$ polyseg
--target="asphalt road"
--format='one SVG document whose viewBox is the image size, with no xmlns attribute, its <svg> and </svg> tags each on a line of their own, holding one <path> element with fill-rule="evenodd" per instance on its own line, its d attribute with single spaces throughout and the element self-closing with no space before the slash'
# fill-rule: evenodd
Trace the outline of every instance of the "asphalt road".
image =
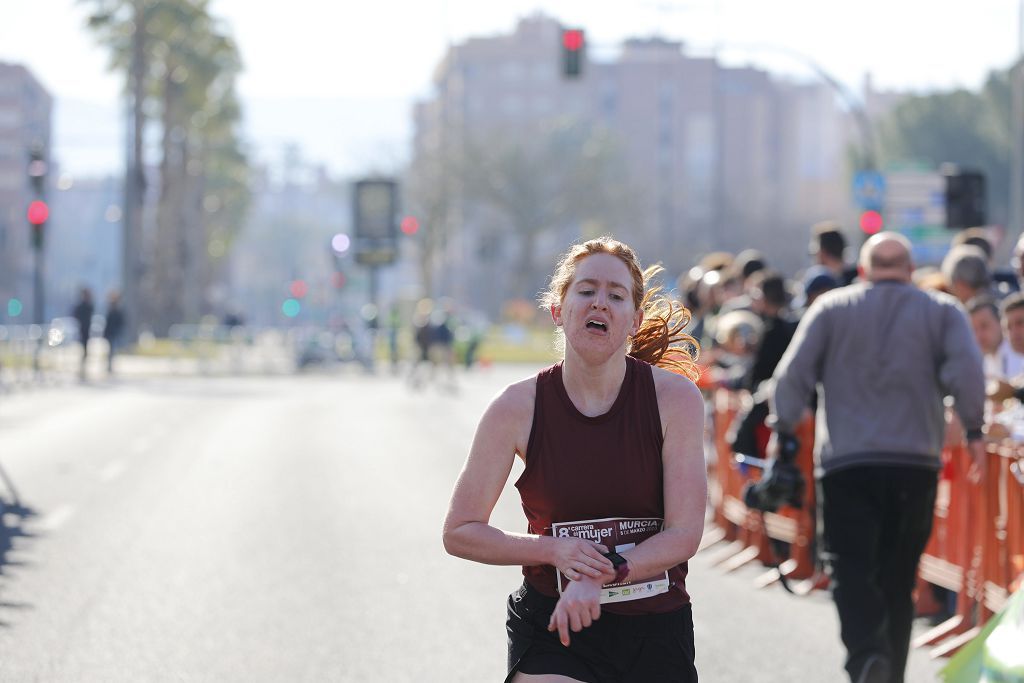
<svg viewBox="0 0 1024 683">
<path fill-rule="evenodd" d="M 123 681 L 499 681 L 504 676 L 504 598 L 521 580 L 518 568 L 479 565 L 448 557 L 441 546 L 440 529 L 449 494 L 487 401 L 507 382 L 533 374 L 534 367 L 500 367 L 460 377 L 456 392 L 432 385 L 413 392 L 398 376 L 368 376 L 352 369 L 333 374 L 259 378 L 133 377 L 0 395 L 0 463 L 25 508 L 4 514 L 6 534 L 0 542 L 0 681 L 108 682 Z M 843 681 L 837 621 L 827 593 L 794 598 L 777 586 L 758 591 L 751 582 L 761 571 L 751 565 L 730 575 L 711 565 L 722 548 L 712 547 L 692 560 L 689 587 L 694 600 L 698 664 L 702 682 Z M 511 483 L 495 510 L 494 523 L 513 530 L 526 526 Z M 907 681 L 932 681 L 940 665 L 921 651 L 913 652 Z M 0 480 L 0 495 L 11 496 Z"/>
</svg>

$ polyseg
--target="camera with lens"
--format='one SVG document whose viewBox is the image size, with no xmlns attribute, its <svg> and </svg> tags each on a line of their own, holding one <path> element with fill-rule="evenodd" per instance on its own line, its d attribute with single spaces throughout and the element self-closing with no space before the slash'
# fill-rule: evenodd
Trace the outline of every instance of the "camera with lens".
<svg viewBox="0 0 1024 683">
<path fill-rule="evenodd" d="M 773 513 L 781 506 L 787 505 L 797 508 L 801 507 L 805 484 L 804 478 L 796 464 L 796 456 L 799 449 L 799 442 L 794 435 L 777 433 L 778 449 L 777 458 L 769 462 L 761 479 L 750 483 L 744 488 L 742 495 L 744 504 L 749 508 Z"/>
</svg>

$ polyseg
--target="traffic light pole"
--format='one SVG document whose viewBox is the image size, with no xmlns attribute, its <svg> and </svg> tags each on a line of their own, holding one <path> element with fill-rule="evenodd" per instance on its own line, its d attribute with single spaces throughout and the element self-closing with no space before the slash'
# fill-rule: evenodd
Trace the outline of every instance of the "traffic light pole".
<svg viewBox="0 0 1024 683">
<path fill-rule="evenodd" d="M 44 262 L 42 245 L 33 248 L 34 256 L 33 290 L 33 322 L 41 326 L 45 327 L 45 321 L 44 317 L 45 313 L 44 299 L 45 295 L 44 282 Z"/>
<path fill-rule="evenodd" d="M 46 181 L 48 169 L 46 147 L 40 142 L 33 144 L 29 152 L 28 175 L 34 197 L 29 205 L 26 217 L 28 222 L 30 243 L 33 251 L 33 306 L 32 321 L 40 330 L 33 354 L 33 370 L 38 375 L 40 371 L 40 358 L 43 341 L 46 333 L 44 274 L 44 252 L 45 226 L 50 213 L 45 201 L 46 191 Z"/>
</svg>

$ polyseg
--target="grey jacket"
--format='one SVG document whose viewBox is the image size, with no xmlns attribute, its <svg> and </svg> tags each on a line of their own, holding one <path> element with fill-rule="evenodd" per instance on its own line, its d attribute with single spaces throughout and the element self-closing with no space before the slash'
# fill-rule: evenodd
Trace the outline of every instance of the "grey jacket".
<svg viewBox="0 0 1024 683">
<path fill-rule="evenodd" d="M 820 475 L 852 466 L 888 464 L 939 468 L 944 435 L 944 396 L 951 395 L 966 430 L 980 430 L 983 423 L 985 394 L 981 354 L 964 311 L 956 300 L 945 294 L 922 291 L 908 283 L 886 281 L 874 283 L 860 283 L 834 290 L 817 299 L 802 319 L 792 341 L 774 373 L 775 389 L 772 405 L 776 431 L 793 431 L 818 386 L 819 399 L 815 438 Z"/>
</svg>

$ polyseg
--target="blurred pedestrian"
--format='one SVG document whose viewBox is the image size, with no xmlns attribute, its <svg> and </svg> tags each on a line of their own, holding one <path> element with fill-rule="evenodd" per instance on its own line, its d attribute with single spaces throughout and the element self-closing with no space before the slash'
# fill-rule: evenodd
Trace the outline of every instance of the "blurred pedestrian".
<svg viewBox="0 0 1024 683">
<path fill-rule="evenodd" d="M 77 321 L 79 340 L 82 346 L 82 352 L 79 373 L 80 379 L 84 381 L 86 374 L 86 367 L 89 341 L 91 334 L 91 324 L 94 311 L 94 306 L 92 293 L 90 287 L 82 287 L 79 294 L 79 298 L 72 310 L 72 316 Z"/>
<path fill-rule="evenodd" d="M 103 336 L 108 344 L 107 369 L 109 374 L 113 375 L 113 360 L 116 352 L 120 345 L 125 323 L 124 314 L 120 304 L 121 296 L 119 291 L 113 290 L 108 295 L 108 304 L 103 332 Z"/>
<path fill-rule="evenodd" d="M 689 319 L 686 310 L 647 287 L 656 269 L 642 270 L 633 249 L 609 237 L 574 245 L 561 260 L 542 299 L 564 341 L 563 361 L 507 388 L 487 408 L 452 497 L 444 528 L 444 545 L 451 554 L 485 564 L 522 565 L 525 582 L 508 599 L 508 681 L 547 680 L 612 681 L 696 681 L 692 616 L 685 584 L 687 565 L 701 539 L 707 492 L 702 440 L 704 405 L 695 383 L 695 342 L 682 331 Z M 490 525 L 490 517 L 517 455 L 526 467 L 516 483 L 528 521 L 528 534 L 505 531 Z M 607 587 L 613 583 L 634 586 L 628 591 Z"/>
<path fill-rule="evenodd" d="M 413 330 L 413 338 L 416 348 L 415 356 L 412 362 L 409 374 L 409 383 L 415 389 L 422 385 L 421 366 L 428 366 L 426 371 L 432 381 L 434 374 L 434 365 L 430 353 L 433 333 L 431 323 L 431 318 L 434 308 L 433 301 L 427 297 L 418 301 L 414 309 L 412 322 Z"/>
<path fill-rule="evenodd" d="M 447 381 L 446 389 L 454 390 L 456 385 L 454 362 L 455 362 L 453 321 L 449 309 L 440 307 L 435 310 L 430 319 L 429 341 L 429 350 L 432 372 L 438 368 L 442 369 Z"/>
<path fill-rule="evenodd" d="M 397 375 L 399 360 L 400 360 L 398 339 L 401 328 L 401 312 L 398 302 L 393 302 L 389 310 L 387 331 L 388 335 L 388 345 L 389 357 L 392 373 Z"/>
<path fill-rule="evenodd" d="M 845 667 L 852 681 L 903 681 L 914 610 L 913 595 L 919 558 L 930 535 L 945 427 L 943 397 L 951 394 L 966 433 L 967 449 L 973 459 L 972 476 L 976 482 L 984 469 L 985 448 L 982 439 L 985 393 L 981 354 L 962 308 L 949 295 L 922 291 L 911 283 L 912 264 L 909 240 L 895 233 L 883 232 L 868 239 L 861 252 L 860 268 L 865 281 L 821 296 L 802 319 L 793 340 L 775 372 L 774 425 L 777 443 L 786 443 L 804 417 L 811 394 L 820 383 L 819 418 L 815 444 L 822 481 L 825 548 L 832 568 L 833 593 L 847 655 Z"/>
</svg>

